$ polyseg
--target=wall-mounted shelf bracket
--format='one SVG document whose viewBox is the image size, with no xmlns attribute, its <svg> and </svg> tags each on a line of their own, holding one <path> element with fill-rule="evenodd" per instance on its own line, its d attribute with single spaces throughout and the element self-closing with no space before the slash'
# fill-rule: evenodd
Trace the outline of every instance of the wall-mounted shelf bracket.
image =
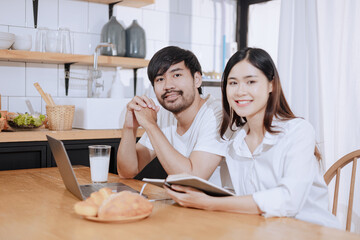
<svg viewBox="0 0 360 240">
<path fill-rule="evenodd" d="M 135 68 L 133 69 L 134 77 L 134 96 L 136 96 L 137 81 L 137 70 L 139 69 Z"/>
<path fill-rule="evenodd" d="M 33 2 L 33 10 L 34 24 L 34 28 L 37 28 L 37 24 L 38 8 L 38 0 L 32 0 Z"/>
<path fill-rule="evenodd" d="M 68 95 L 69 84 L 70 74 L 70 65 L 74 64 L 74 62 L 70 63 L 65 63 L 64 66 L 65 83 L 65 93 L 67 97 Z"/>
<path fill-rule="evenodd" d="M 123 1 L 124 0 L 120 1 L 119 1 L 111 3 L 107 6 L 109 6 L 109 19 L 112 17 L 113 13 L 113 9 L 114 5 L 115 5 Z"/>
</svg>

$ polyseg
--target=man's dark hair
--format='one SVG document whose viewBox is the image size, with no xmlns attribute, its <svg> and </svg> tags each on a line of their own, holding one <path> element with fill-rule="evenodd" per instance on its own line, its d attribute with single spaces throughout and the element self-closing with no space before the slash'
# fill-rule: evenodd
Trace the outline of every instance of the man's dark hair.
<svg viewBox="0 0 360 240">
<path fill-rule="evenodd" d="M 184 61 L 185 66 L 189 69 L 193 77 L 196 72 L 198 72 L 202 75 L 201 65 L 195 55 L 191 51 L 187 50 L 174 46 L 170 46 L 164 48 L 160 50 L 154 55 L 150 61 L 147 69 L 147 73 L 152 86 L 154 86 L 154 81 L 157 75 L 163 75 L 171 66 L 180 62 Z M 198 89 L 199 94 L 203 93 L 200 86 Z"/>
</svg>

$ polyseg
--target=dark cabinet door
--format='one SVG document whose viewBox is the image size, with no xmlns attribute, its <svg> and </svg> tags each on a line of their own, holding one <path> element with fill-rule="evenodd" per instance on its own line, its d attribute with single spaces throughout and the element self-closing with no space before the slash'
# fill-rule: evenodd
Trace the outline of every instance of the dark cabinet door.
<svg viewBox="0 0 360 240">
<path fill-rule="evenodd" d="M 48 141 L 42 142 L 27 142 L 5 143 L 0 143 L 0 170 L 10 170 L 36 168 L 55 167 L 56 165 L 49 146 Z M 91 140 L 67 140 L 63 142 L 72 165 L 80 165 L 89 166 L 89 154 L 88 145 L 110 145 L 111 147 L 110 161 L 109 172 L 117 174 L 116 165 L 116 158 L 119 142 L 120 144 L 120 139 L 95 139 Z"/>
<path fill-rule="evenodd" d="M 0 170 L 13 170 L 20 169 L 39 168 L 47 166 L 47 148 L 44 142 L 29 143 L 27 142 L 25 143 L 4 143 L 0 145 Z"/>
<path fill-rule="evenodd" d="M 117 173 L 116 168 L 116 158 L 119 142 L 120 144 L 120 139 L 97 139 L 95 140 L 80 140 L 72 141 L 74 140 L 67 141 L 63 141 L 65 147 L 69 158 L 72 165 L 80 165 L 89 166 L 89 153 L 88 146 L 93 145 L 111 145 L 110 161 L 109 172 L 113 173 Z M 51 154 L 51 166 L 56 166 L 55 160 Z"/>
</svg>

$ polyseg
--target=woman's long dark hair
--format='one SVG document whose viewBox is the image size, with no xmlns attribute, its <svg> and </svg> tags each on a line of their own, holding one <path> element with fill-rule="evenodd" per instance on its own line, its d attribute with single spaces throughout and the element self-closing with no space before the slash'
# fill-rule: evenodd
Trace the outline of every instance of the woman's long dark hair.
<svg viewBox="0 0 360 240">
<path fill-rule="evenodd" d="M 227 97 L 226 88 L 229 74 L 233 67 L 238 63 L 245 60 L 261 71 L 265 75 L 269 82 L 272 82 L 273 86 L 272 91 L 269 95 L 265 112 L 264 123 L 265 130 L 270 133 L 275 134 L 279 132 L 273 129 L 272 123 L 274 116 L 281 120 L 288 120 L 296 117 L 291 110 L 287 102 L 282 89 L 278 72 L 274 63 L 270 55 L 264 50 L 257 48 L 244 48 L 233 55 L 228 61 L 223 73 L 221 86 L 223 110 L 223 117 L 220 132 L 221 137 L 224 138 L 224 135 L 229 127 L 233 132 L 232 126 L 240 127 L 244 125 L 247 121 L 245 117 L 238 116 L 235 111 L 231 109 Z M 322 159 L 320 153 L 315 146 L 315 155 L 318 160 Z"/>
</svg>

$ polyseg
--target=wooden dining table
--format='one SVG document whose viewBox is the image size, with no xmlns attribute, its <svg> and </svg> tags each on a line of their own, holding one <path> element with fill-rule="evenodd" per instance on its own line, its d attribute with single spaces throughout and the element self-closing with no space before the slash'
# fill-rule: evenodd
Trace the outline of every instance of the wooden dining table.
<svg viewBox="0 0 360 240">
<path fill-rule="evenodd" d="M 61 240 L 76 239 L 96 240 L 103 239 L 182 239 L 186 240 L 199 239 L 257 239 L 261 240 L 270 239 L 322 239 L 326 240 L 335 239 L 360 239 L 360 235 L 341 230 L 333 229 L 290 218 L 265 218 L 261 216 L 201 210 L 182 207 L 170 200 L 153 201 L 154 206 L 152 214 L 147 218 L 133 222 L 121 223 L 104 223 L 89 221 L 75 214 L 73 207 L 79 200 L 65 188 L 59 172 L 57 168 L 35 169 L 0 171 L 0 239 L 8 240 L 17 239 L 25 240 L 29 239 L 44 240 L 57 239 Z M 148 184 L 143 192 L 151 199 L 162 199 L 167 197 L 163 188 Z M 117 175 L 109 174 L 109 182 L 121 182 L 139 191 L 144 183 L 140 181 L 131 179 L 120 179 Z M 84 184 L 90 183 L 90 171 L 88 167 L 76 166 L 74 170 L 79 183 Z"/>
</svg>

